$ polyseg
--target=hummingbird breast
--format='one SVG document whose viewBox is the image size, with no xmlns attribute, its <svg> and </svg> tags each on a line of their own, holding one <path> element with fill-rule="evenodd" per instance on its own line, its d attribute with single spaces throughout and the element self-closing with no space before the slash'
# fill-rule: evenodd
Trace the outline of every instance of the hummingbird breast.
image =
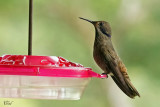
<svg viewBox="0 0 160 107">
<path fill-rule="evenodd" d="M 106 62 L 102 52 L 101 49 L 101 47 L 100 47 L 95 44 L 94 46 L 93 55 L 95 61 L 100 68 L 107 74 L 111 73 L 110 72 L 109 68 L 106 66 Z"/>
<path fill-rule="evenodd" d="M 104 71 L 105 71 L 105 73 L 109 74 L 108 73 L 110 72 L 106 71 L 106 68 L 106 67 L 104 63 L 106 62 L 103 61 L 103 57 L 102 57 L 97 49 L 94 49 L 93 56 L 95 61 L 100 68 Z"/>
<path fill-rule="evenodd" d="M 109 68 L 108 67 L 107 65 L 106 67 L 106 59 L 104 57 L 104 52 L 102 51 L 102 47 L 103 48 L 107 49 L 110 44 L 108 44 L 110 40 L 106 37 L 108 36 L 106 36 L 101 33 L 96 32 L 96 34 L 94 44 L 93 56 L 95 61 L 100 68 L 107 74 L 111 73 L 110 72 Z"/>
</svg>

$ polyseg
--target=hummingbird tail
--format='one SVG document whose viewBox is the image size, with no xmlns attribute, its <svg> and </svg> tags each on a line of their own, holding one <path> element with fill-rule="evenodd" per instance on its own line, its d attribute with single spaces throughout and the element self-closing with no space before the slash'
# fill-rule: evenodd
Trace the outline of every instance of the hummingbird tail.
<svg viewBox="0 0 160 107">
<path fill-rule="evenodd" d="M 131 89 L 135 96 L 139 96 L 140 98 L 140 94 L 138 92 L 129 79 L 125 79 L 125 80 L 127 84 L 130 88 Z"/>
<path fill-rule="evenodd" d="M 125 86 L 121 83 L 122 82 L 118 80 L 115 76 L 111 76 L 112 78 L 118 86 L 125 94 L 131 98 L 135 98 L 133 97 L 138 96 L 140 97 L 140 95 L 136 89 L 133 85 L 128 78 L 125 78 Z"/>
</svg>

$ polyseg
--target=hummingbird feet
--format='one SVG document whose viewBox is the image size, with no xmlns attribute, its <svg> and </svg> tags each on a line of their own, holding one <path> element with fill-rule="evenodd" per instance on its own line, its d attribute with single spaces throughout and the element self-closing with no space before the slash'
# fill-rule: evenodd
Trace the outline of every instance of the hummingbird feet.
<svg viewBox="0 0 160 107">
<path fill-rule="evenodd" d="M 101 75 L 108 75 L 106 73 L 102 73 Z"/>
<path fill-rule="evenodd" d="M 108 77 L 107 73 L 102 73 L 101 75 L 102 79 L 108 78 Z"/>
</svg>

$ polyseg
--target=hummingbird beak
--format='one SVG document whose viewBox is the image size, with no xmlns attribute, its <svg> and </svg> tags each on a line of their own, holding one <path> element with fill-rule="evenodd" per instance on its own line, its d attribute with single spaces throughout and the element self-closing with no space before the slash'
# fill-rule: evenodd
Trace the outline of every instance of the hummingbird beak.
<svg viewBox="0 0 160 107">
<path fill-rule="evenodd" d="M 89 22 L 93 24 L 94 24 L 94 21 L 89 20 L 81 17 L 78 17 L 81 19 Z"/>
</svg>

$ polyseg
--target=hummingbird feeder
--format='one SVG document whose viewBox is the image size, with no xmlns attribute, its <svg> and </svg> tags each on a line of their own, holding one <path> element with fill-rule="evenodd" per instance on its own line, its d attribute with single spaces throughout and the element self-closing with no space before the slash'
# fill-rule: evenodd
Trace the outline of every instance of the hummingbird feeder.
<svg viewBox="0 0 160 107">
<path fill-rule="evenodd" d="M 67 60 L 62 57 L 50 56 L 36 56 L 32 55 L 32 26 L 33 4 L 33 0 L 29 0 L 29 28 L 28 51 L 28 55 L 4 55 L 0 57 L 0 97 L 3 98 L 19 98 L 40 99 L 47 99 L 68 100 L 78 100 L 82 94 L 92 77 L 101 78 L 106 78 L 107 76 L 108 75 L 99 74 L 95 72 L 93 72 L 91 68 L 87 68 L 83 66 L 80 64 L 71 62 Z"/>
</svg>

